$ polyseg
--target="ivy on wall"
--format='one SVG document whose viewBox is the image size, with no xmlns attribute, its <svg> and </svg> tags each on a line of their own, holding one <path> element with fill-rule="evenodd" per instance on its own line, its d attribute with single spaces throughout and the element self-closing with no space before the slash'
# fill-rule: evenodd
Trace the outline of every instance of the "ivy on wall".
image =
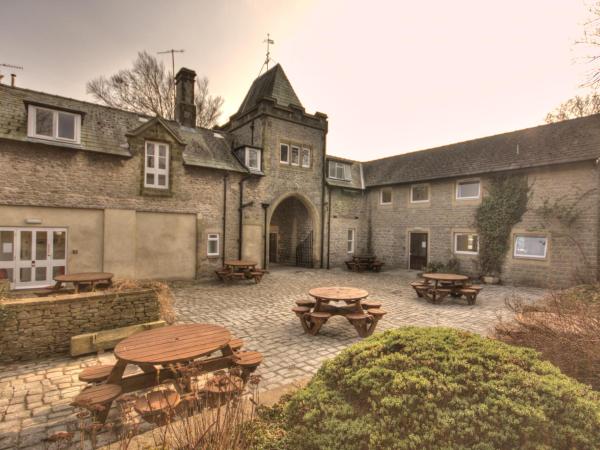
<svg viewBox="0 0 600 450">
<path fill-rule="evenodd" d="M 492 178 L 487 194 L 483 199 L 475 214 L 475 223 L 479 236 L 479 265 L 482 275 L 499 276 L 502 270 L 503 263 L 510 246 L 510 238 L 512 227 L 519 222 L 526 211 L 531 191 L 525 176 L 517 175 L 498 175 Z"/>
</svg>

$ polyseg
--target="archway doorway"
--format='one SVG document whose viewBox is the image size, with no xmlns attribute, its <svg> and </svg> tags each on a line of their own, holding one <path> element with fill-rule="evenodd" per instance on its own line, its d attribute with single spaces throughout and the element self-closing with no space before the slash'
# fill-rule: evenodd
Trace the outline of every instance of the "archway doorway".
<svg viewBox="0 0 600 450">
<path fill-rule="evenodd" d="M 272 213 L 269 225 L 269 250 L 268 254 L 269 264 L 276 264 L 309 267 L 314 267 L 313 253 L 315 237 L 314 222 L 311 212 L 299 197 L 293 195 L 281 201 Z"/>
</svg>

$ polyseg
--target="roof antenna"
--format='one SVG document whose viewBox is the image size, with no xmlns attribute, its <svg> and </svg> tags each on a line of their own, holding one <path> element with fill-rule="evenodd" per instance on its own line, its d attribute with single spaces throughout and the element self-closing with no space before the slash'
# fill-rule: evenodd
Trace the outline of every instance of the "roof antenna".
<svg viewBox="0 0 600 450">
<path fill-rule="evenodd" d="M 265 69 L 265 65 L 268 72 L 269 68 L 269 62 L 271 61 L 270 54 L 270 45 L 274 45 L 274 40 L 271 39 L 269 33 L 267 33 L 267 39 L 262 42 L 267 44 L 266 53 L 266 58 L 259 72 L 258 76 L 260 76 L 264 67 Z"/>
<path fill-rule="evenodd" d="M 172 69 L 173 83 L 175 83 L 175 75 L 174 68 L 175 64 L 174 63 L 174 54 L 177 53 L 183 53 L 184 49 L 177 50 L 173 49 L 172 49 L 164 51 L 158 52 L 156 53 L 159 54 L 166 54 L 170 53 L 172 57 Z M 176 99 L 175 87 L 174 89 L 173 87 L 173 94 L 174 104 L 172 105 L 175 105 Z"/>
<path fill-rule="evenodd" d="M 5 63 L 0 63 L 0 67 L 3 67 L 13 69 L 23 70 L 24 68 L 21 66 L 14 65 Z M 15 73 L 11 73 L 11 86 L 15 88 L 15 83 L 16 75 Z M 0 74 L 0 83 L 4 75 Z"/>
</svg>

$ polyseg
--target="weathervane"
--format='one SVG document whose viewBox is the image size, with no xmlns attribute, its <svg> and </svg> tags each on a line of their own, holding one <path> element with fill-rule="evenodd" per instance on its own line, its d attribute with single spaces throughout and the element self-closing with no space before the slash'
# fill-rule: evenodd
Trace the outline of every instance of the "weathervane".
<svg viewBox="0 0 600 450">
<path fill-rule="evenodd" d="M 267 33 L 267 39 L 262 42 L 267 44 L 266 49 L 266 56 L 265 61 L 262 66 L 259 72 L 259 77 L 262 72 L 263 69 L 266 65 L 266 69 L 268 72 L 269 68 L 269 62 L 271 61 L 270 54 L 270 45 L 274 45 L 274 40 L 271 39 L 269 33 Z"/>
</svg>

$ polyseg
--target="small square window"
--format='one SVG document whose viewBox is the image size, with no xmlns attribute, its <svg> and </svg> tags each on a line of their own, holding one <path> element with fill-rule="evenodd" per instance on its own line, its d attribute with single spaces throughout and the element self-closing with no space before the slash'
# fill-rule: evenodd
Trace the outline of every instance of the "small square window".
<svg viewBox="0 0 600 450">
<path fill-rule="evenodd" d="M 429 200 L 429 185 L 415 185 L 411 187 L 411 203 L 415 203 L 428 202 Z"/>
<path fill-rule="evenodd" d="M 455 233 L 455 253 L 472 254 L 478 254 L 478 235 L 471 233 Z"/>
<path fill-rule="evenodd" d="M 380 204 L 383 205 L 387 205 L 392 204 L 392 188 L 382 188 L 380 191 Z"/>
<path fill-rule="evenodd" d="M 207 255 L 210 256 L 218 256 L 220 253 L 219 249 L 219 245 L 220 235 L 215 233 L 216 234 L 208 234 L 207 243 Z"/>
<path fill-rule="evenodd" d="M 479 198 L 480 192 L 480 184 L 479 180 L 470 180 L 468 181 L 461 181 L 457 183 L 457 187 L 456 198 L 459 199 L 475 199 Z"/>
<path fill-rule="evenodd" d="M 328 174 L 329 178 L 341 180 L 351 181 L 352 178 L 351 173 L 351 169 L 350 165 L 335 161 L 329 161 L 328 170 Z"/>
<path fill-rule="evenodd" d="M 294 165 L 298 166 L 300 163 L 300 148 L 292 145 L 291 150 L 291 164 Z"/>
<path fill-rule="evenodd" d="M 287 164 L 289 164 L 289 148 L 288 144 L 281 144 L 280 147 L 280 163 Z"/>
<path fill-rule="evenodd" d="M 307 168 L 311 167 L 310 166 L 311 159 L 310 156 L 310 149 L 306 148 L 303 148 L 302 151 L 302 167 Z"/>
<path fill-rule="evenodd" d="M 514 256 L 524 258 L 542 259 L 546 258 L 547 252 L 547 237 L 543 236 L 516 235 L 514 245 Z"/>
</svg>

